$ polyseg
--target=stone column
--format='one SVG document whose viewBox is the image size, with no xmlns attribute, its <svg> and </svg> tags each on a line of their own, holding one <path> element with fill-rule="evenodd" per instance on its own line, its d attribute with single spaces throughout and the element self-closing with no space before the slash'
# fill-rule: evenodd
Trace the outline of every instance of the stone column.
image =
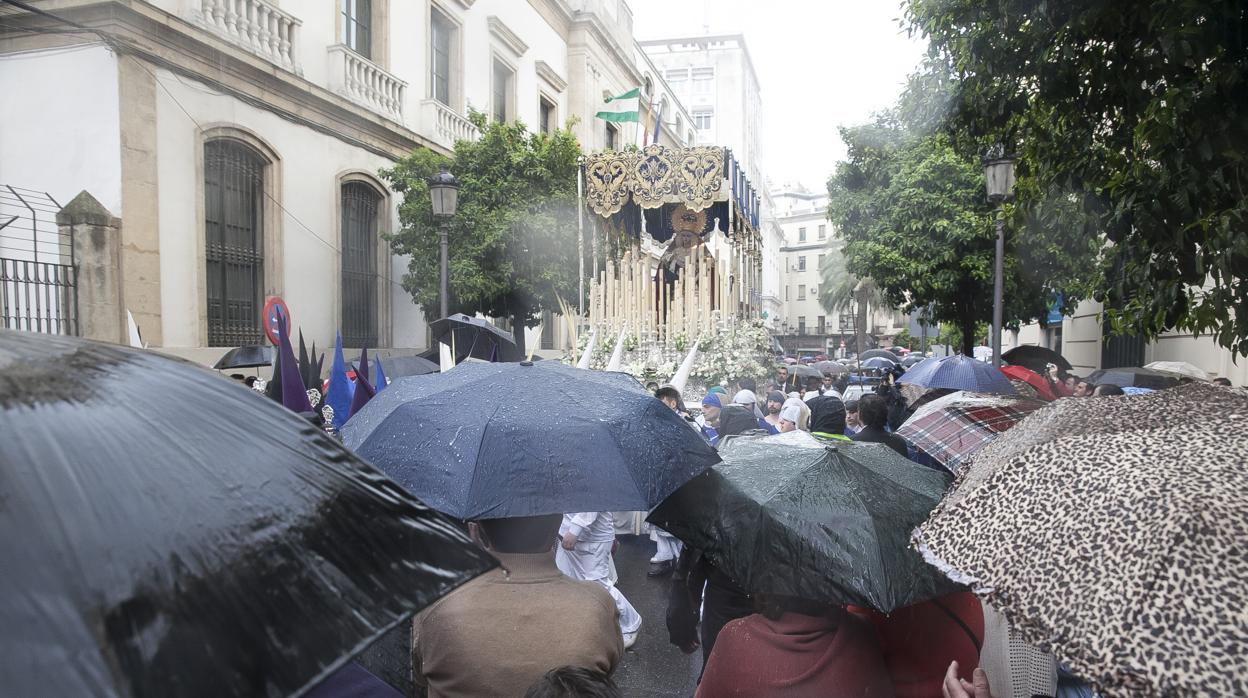
<svg viewBox="0 0 1248 698">
<path fill-rule="evenodd" d="M 57 221 L 62 233 L 70 235 L 73 242 L 77 273 L 78 308 L 80 335 L 84 338 L 124 344 L 128 337 L 126 317 L 122 299 L 120 259 L 121 245 L 121 222 L 87 191 L 82 191 L 57 214 Z"/>
</svg>

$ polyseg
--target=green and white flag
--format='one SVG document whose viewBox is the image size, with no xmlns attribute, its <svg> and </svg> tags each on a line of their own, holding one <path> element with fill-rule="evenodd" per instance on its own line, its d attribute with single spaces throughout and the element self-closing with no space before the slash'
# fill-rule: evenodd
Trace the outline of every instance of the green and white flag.
<svg viewBox="0 0 1248 698">
<path fill-rule="evenodd" d="M 597 118 L 613 122 L 640 122 L 640 96 L 641 90 L 639 86 L 623 94 L 607 99 L 605 109 L 596 113 Z"/>
</svg>

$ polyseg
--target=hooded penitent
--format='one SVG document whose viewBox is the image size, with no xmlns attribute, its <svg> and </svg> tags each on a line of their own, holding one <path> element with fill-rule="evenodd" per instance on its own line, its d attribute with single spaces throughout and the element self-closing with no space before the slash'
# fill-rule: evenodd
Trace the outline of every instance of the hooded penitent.
<svg viewBox="0 0 1248 698">
<path fill-rule="evenodd" d="M 720 414 L 717 432 L 721 437 L 731 435 L 740 434 L 754 430 L 759 429 L 757 419 L 747 407 L 736 405 L 730 405 L 723 408 Z"/>
<path fill-rule="evenodd" d="M 842 401 L 832 396 L 821 396 L 811 399 L 807 403 L 811 411 L 810 428 L 811 433 L 821 433 L 833 435 L 844 435 L 846 423 L 846 412 Z"/>
</svg>

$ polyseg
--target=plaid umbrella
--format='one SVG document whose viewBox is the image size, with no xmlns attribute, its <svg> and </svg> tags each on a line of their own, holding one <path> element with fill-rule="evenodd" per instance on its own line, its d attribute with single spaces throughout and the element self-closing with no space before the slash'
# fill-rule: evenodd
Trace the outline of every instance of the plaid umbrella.
<svg viewBox="0 0 1248 698">
<path fill-rule="evenodd" d="M 897 435 L 938 462 L 947 469 L 956 473 L 963 461 L 1045 403 L 1041 401 L 979 394 L 959 391 L 934 400 L 920 407 L 897 431 Z"/>
<path fill-rule="evenodd" d="M 1024 640 L 1050 652 L 1106 696 L 1248 695 L 1248 623 L 1244 612 L 1248 582 L 1248 496 L 1248 392 L 1196 383 L 1146 395 L 1057 401 L 1036 412 L 1011 431 L 983 449 L 913 539 L 922 553 L 952 578 L 970 585 L 1019 630 Z"/>
</svg>

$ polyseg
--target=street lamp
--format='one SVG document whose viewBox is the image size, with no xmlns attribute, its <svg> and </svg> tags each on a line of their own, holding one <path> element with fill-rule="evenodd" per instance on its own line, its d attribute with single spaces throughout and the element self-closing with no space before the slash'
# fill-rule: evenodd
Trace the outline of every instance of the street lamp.
<svg viewBox="0 0 1248 698">
<path fill-rule="evenodd" d="M 439 224 L 440 240 L 440 309 L 442 318 L 448 317 L 448 278 L 449 274 L 448 263 L 448 240 L 450 219 L 455 215 L 457 207 L 458 184 L 454 176 L 447 170 L 446 166 L 441 166 L 438 174 L 430 178 L 429 185 L 433 215 Z"/>
<path fill-rule="evenodd" d="M 984 159 L 984 167 L 988 201 L 996 205 L 996 247 L 994 280 L 992 356 L 993 365 L 999 368 L 1001 363 L 1002 324 L 1003 320 L 1003 268 L 1004 246 L 1004 203 L 1013 200 L 1015 158 L 1008 155 L 1002 155 L 998 157 Z"/>
</svg>

